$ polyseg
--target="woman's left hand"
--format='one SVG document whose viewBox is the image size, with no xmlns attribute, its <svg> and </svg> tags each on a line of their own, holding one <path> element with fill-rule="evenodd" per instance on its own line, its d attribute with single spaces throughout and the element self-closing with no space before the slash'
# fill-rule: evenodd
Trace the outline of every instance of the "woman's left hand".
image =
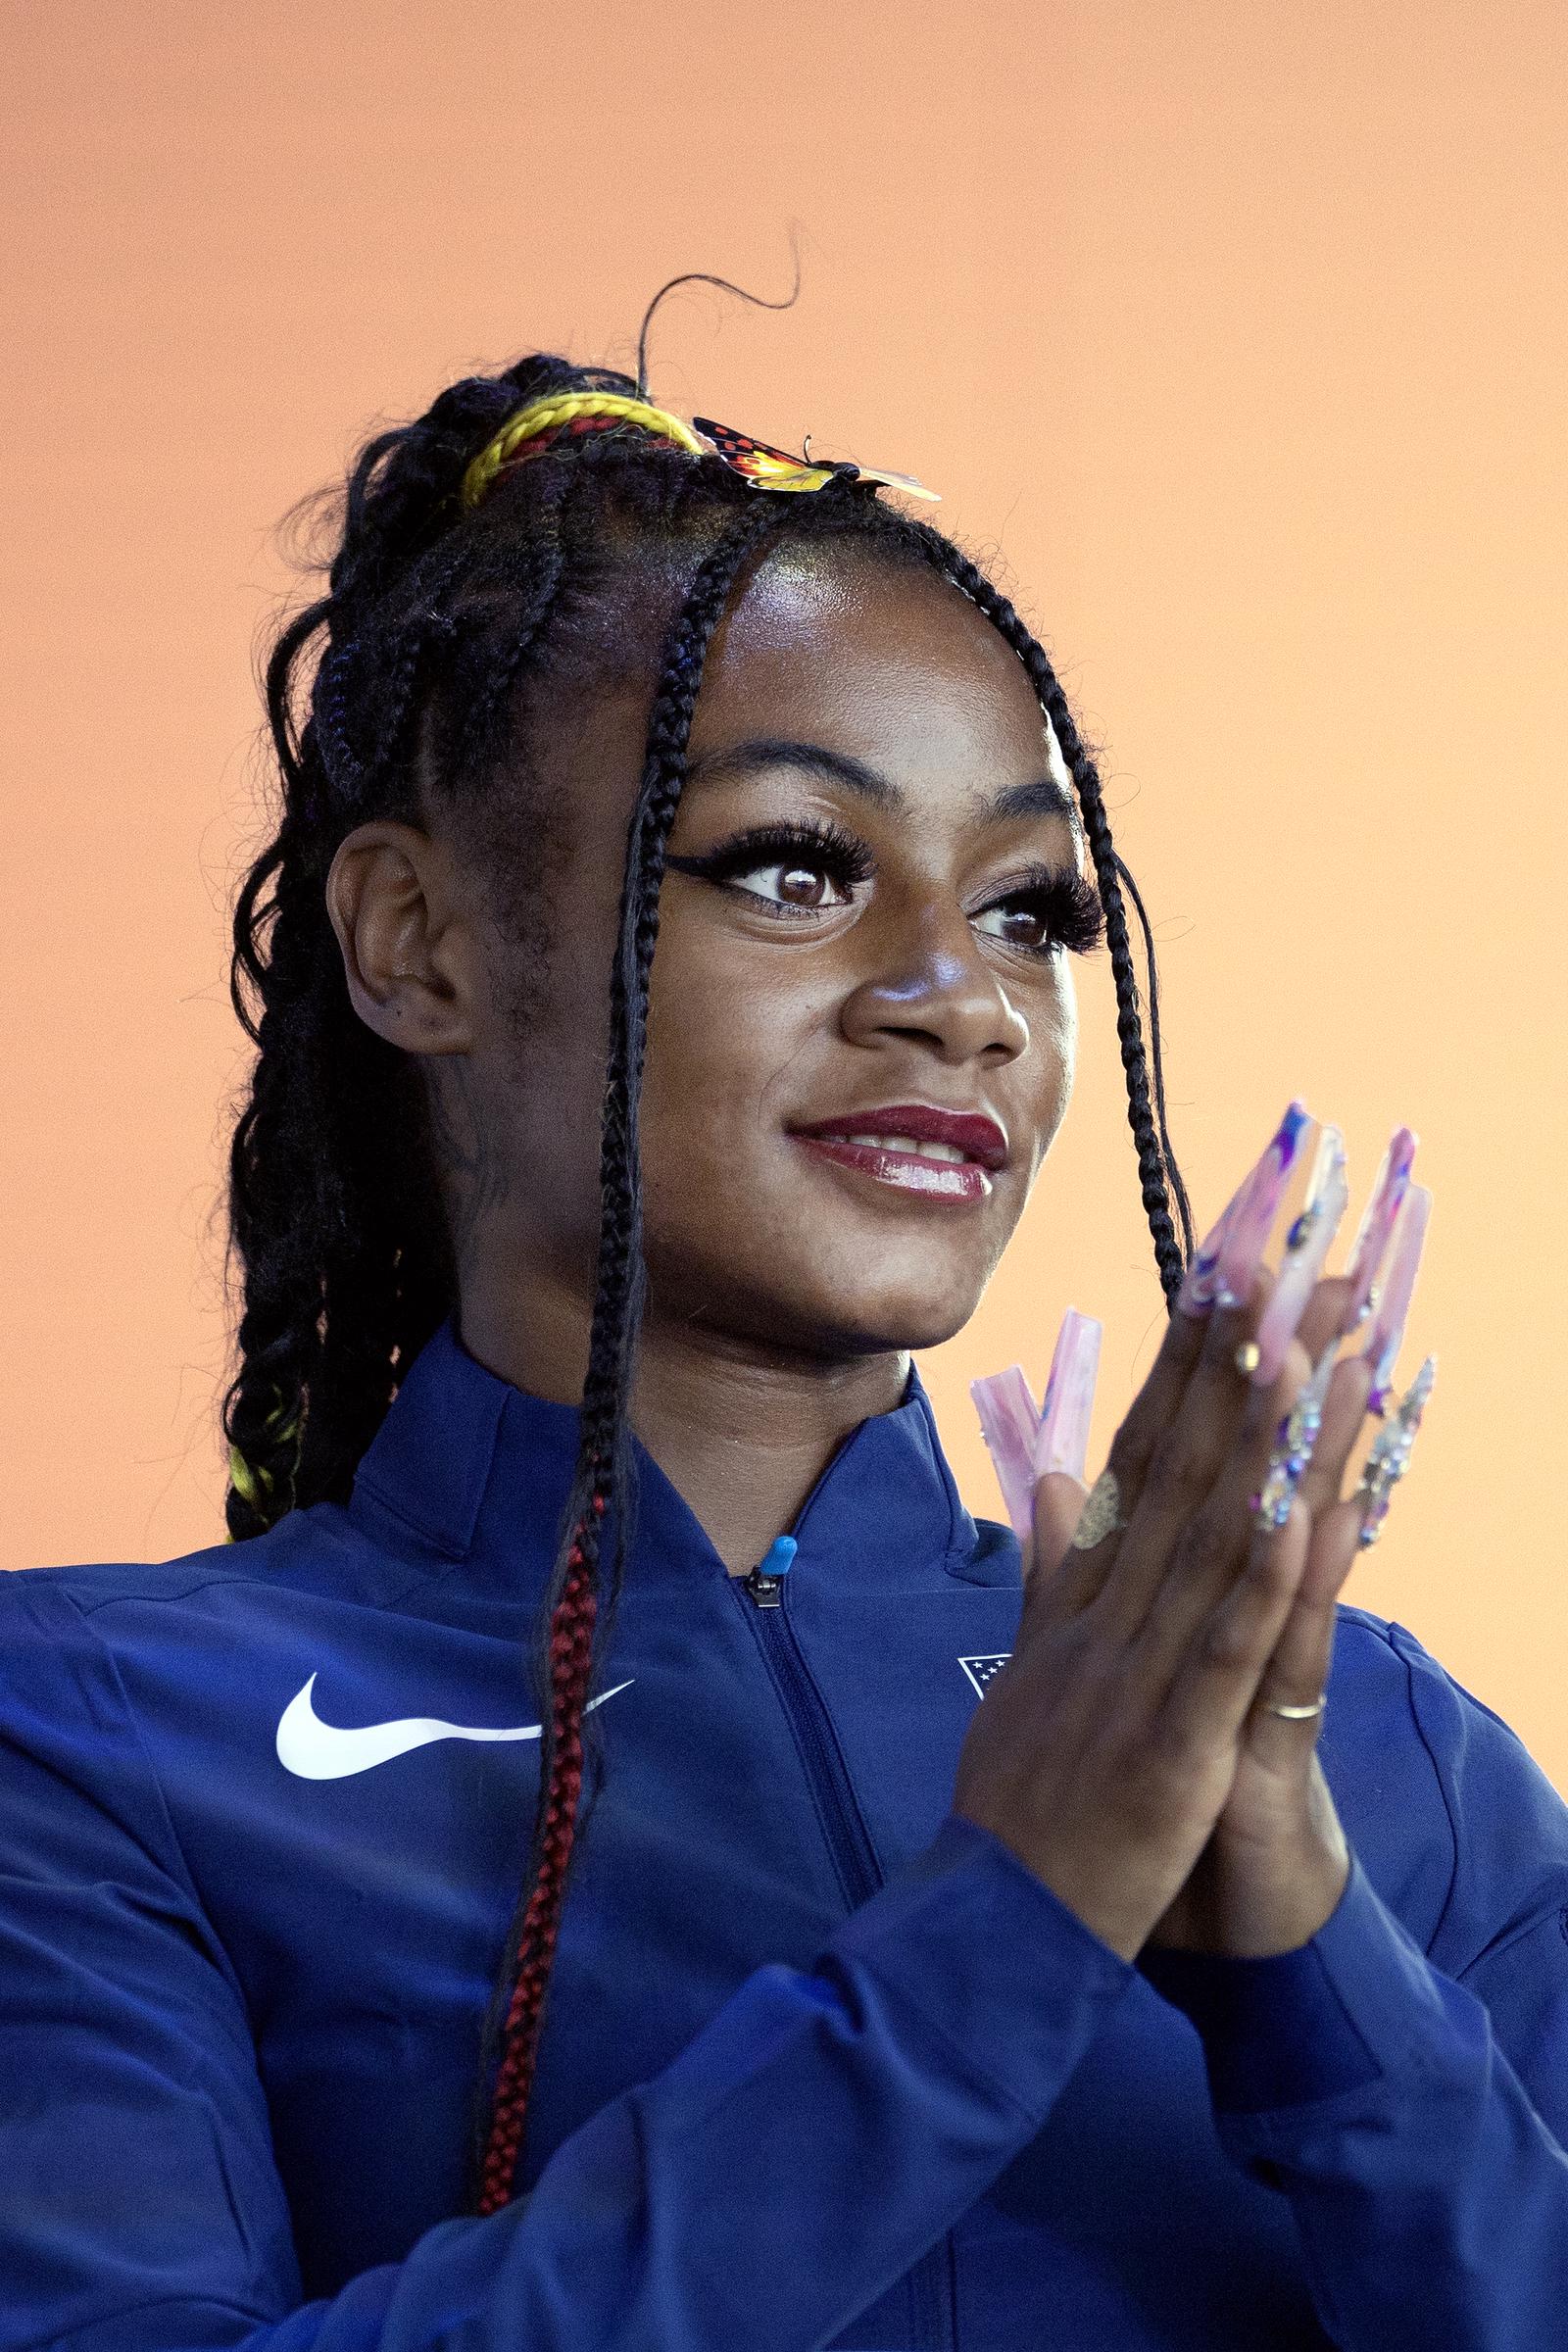
<svg viewBox="0 0 1568 2352">
<path fill-rule="evenodd" d="M 1361 1506 L 1340 1495 L 1346 1468 L 1365 1417 L 1372 1369 L 1359 1351 L 1342 1354 L 1330 1381 L 1317 1443 L 1292 1507 L 1310 1518 L 1307 1560 L 1296 1599 L 1244 1730 L 1241 1758 L 1230 1798 L 1191 1875 L 1149 1937 L 1149 1946 L 1257 1958 L 1298 1948 L 1321 1930 L 1341 1898 L 1349 1874 L 1350 1851 L 1315 1749 L 1323 1717 L 1290 1720 L 1263 1712 L 1263 1702 L 1308 1706 L 1328 1688 L 1338 1596 L 1359 1548 Z M 1318 1283 L 1291 1347 L 1292 1394 L 1304 1382 L 1348 1308 L 1349 1285 L 1339 1277 Z M 1037 1487 L 1036 1505 L 1060 1525 L 1062 1549 L 1067 1545 L 1090 1489 L 1064 1474 L 1052 1474 Z"/>
</svg>

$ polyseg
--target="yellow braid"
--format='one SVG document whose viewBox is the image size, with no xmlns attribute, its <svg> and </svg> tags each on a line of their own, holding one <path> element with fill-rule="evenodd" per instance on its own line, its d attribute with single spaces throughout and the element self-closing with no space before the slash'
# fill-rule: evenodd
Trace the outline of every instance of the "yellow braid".
<svg viewBox="0 0 1568 2352">
<path fill-rule="evenodd" d="M 462 504 L 471 511 L 490 488 L 501 468 L 525 440 L 582 415 L 601 415 L 629 420 L 696 455 L 708 454 L 708 446 L 684 420 L 643 400 L 605 392 L 590 391 L 546 395 L 515 411 L 466 469 L 462 490 Z"/>
<path fill-rule="evenodd" d="M 229 1483 L 246 1502 L 259 1509 L 264 1495 L 270 1493 L 274 1483 L 271 1473 L 249 1464 L 236 1446 L 231 1445 L 229 1451 Z M 293 1469 L 297 1470 L 303 1444 L 303 1406 L 297 1406 L 293 1415 L 285 1421 L 282 1417 L 286 1409 L 281 1391 L 274 1387 L 273 1392 L 279 1402 L 263 1426 L 270 1430 L 277 1427 L 280 1437 L 286 1439 L 300 1431 L 300 1445 L 296 1448 Z M 236 1540 L 230 1532 L 224 1541 L 231 1543 Z"/>
</svg>

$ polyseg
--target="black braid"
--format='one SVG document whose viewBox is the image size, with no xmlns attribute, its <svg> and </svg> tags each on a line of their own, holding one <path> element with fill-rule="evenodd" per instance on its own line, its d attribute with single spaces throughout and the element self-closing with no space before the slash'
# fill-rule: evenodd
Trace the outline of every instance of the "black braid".
<svg viewBox="0 0 1568 2352">
<path fill-rule="evenodd" d="M 1189 1203 L 1168 1144 L 1159 1055 L 1152 941 L 1140 902 L 1152 981 L 1158 1133 L 1151 1110 L 1140 1003 L 1119 881 L 1132 878 L 1113 848 L 1096 764 L 1081 738 L 1050 660 L 1012 606 L 975 565 L 929 526 L 914 524 L 934 565 L 983 612 L 1021 660 L 1057 738 L 1079 797 L 1102 907 L 1118 1004 L 1118 1033 L 1128 1097 L 1128 1114 L 1137 1149 L 1143 1196 L 1168 1309 L 1172 1312 L 1193 1246 Z M 1168 1170 L 1182 1222 L 1182 1242 L 1177 1242 L 1166 1186 Z"/>
<path fill-rule="evenodd" d="M 548 1642 L 534 1662 L 538 1685 L 548 1690 L 563 1646 L 581 1672 L 556 1679 L 554 1705 L 540 1707 L 543 1729 L 534 1839 L 485 2024 L 471 2128 L 469 2202 L 480 2213 L 495 2211 L 511 2194 L 549 1984 L 548 1966 L 580 1833 L 574 1820 L 579 1736 L 594 1660 L 608 1648 L 620 1599 L 632 1508 L 628 1408 L 644 1294 L 638 1123 L 650 980 L 664 849 L 684 783 L 687 742 L 706 651 L 738 574 L 757 544 L 780 519 L 759 499 L 743 514 L 703 564 L 672 631 L 651 714 L 644 771 L 630 826 L 611 993 L 611 1035 L 602 1116 L 601 1233 L 577 1458 L 563 1537 L 539 1618 Z M 608 1521 L 614 1537 L 607 1610 L 596 1644 L 592 1639 L 602 1525 Z"/>
</svg>

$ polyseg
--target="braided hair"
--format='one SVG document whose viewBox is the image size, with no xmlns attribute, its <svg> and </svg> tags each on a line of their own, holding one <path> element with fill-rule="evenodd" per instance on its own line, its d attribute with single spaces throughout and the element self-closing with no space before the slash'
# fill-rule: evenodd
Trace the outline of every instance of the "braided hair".
<svg viewBox="0 0 1568 2352">
<path fill-rule="evenodd" d="M 1106 922 L 1131 1125 L 1160 1282 L 1170 1309 L 1193 1248 L 1189 1205 L 1166 1132 L 1152 936 L 1134 883 L 1112 844 L 1098 775 L 1048 658 L 1009 603 L 953 542 L 844 470 L 823 490 L 782 497 L 756 490 L 727 467 L 626 424 L 542 449 L 466 506 L 461 491 L 473 461 L 520 406 L 563 392 L 639 393 L 627 376 L 537 354 L 446 389 L 420 419 L 377 434 L 357 456 L 342 495 L 324 591 L 279 630 L 264 684 L 283 801 L 277 830 L 247 872 L 235 906 L 229 994 L 257 1054 L 228 1155 L 230 1250 L 241 1272 L 236 1369 L 220 1416 L 231 1453 L 225 1515 L 230 1542 L 265 1534 L 292 1509 L 348 1499 L 356 1469 L 415 1357 L 459 1301 L 459 1250 L 443 1206 L 440 1143 L 418 1060 L 379 1038 L 353 1010 L 324 897 L 327 872 L 346 833 L 374 817 L 424 823 L 437 797 L 479 847 L 486 880 L 525 948 L 552 810 L 519 825 L 531 697 L 559 689 L 558 663 L 604 640 L 605 615 L 635 612 L 654 580 L 679 598 L 654 684 L 641 781 L 631 818 L 610 987 L 610 1038 L 602 1114 L 600 1237 L 577 1462 L 529 1652 L 542 1735 L 533 1837 L 482 2028 L 473 2092 L 466 2210 L 488 2215 L 512 2198 L 568 1874 L 601 1786 L 598 1719 L 588 1724 L 596 1791 L 579 1826 L 588 1688 L 613 1629 L 629 1541 L 629 1396 L 644 1298 L 638 1115 L 664 852 L 685 778 L 687 743 L 710 640 L 747 573 L 776 543 L 838 542 L 880 563 L 935 571 L 976 605 L 1022 662 L 1074 779 Z M 1122 889 L 1142 923 L 1149 975 L 1153 1104 Z"/>
</svg>

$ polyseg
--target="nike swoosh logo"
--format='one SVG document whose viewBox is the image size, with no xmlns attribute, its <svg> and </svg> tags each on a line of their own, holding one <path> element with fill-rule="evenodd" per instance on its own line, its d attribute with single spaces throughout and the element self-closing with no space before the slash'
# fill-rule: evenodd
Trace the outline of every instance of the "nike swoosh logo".
<svg viewBox="0 0 1568 2352">
<path fill-rule="evenodd" d="M 406 1718 L 359 1728 L 337 1727 L 320 1721 L 314 1709 L 312 1693 L 317 1675 L 313 1674 L 282 1714 L 277 1727 L 276 1753 L 286 1769 L 298 1777 L 316 1781 L 330 1780 L 362 1772 L 428 1742 L 449 1738 L 482 1741 L 532 1740 L 542 1737 L 542 1725 L 493 1729 L 463 1726 L 432 1718 Z M 588 1713 L 630 1685 L 629 1681 L 603 1693 L 583 1710 Z"/>
</svg>

